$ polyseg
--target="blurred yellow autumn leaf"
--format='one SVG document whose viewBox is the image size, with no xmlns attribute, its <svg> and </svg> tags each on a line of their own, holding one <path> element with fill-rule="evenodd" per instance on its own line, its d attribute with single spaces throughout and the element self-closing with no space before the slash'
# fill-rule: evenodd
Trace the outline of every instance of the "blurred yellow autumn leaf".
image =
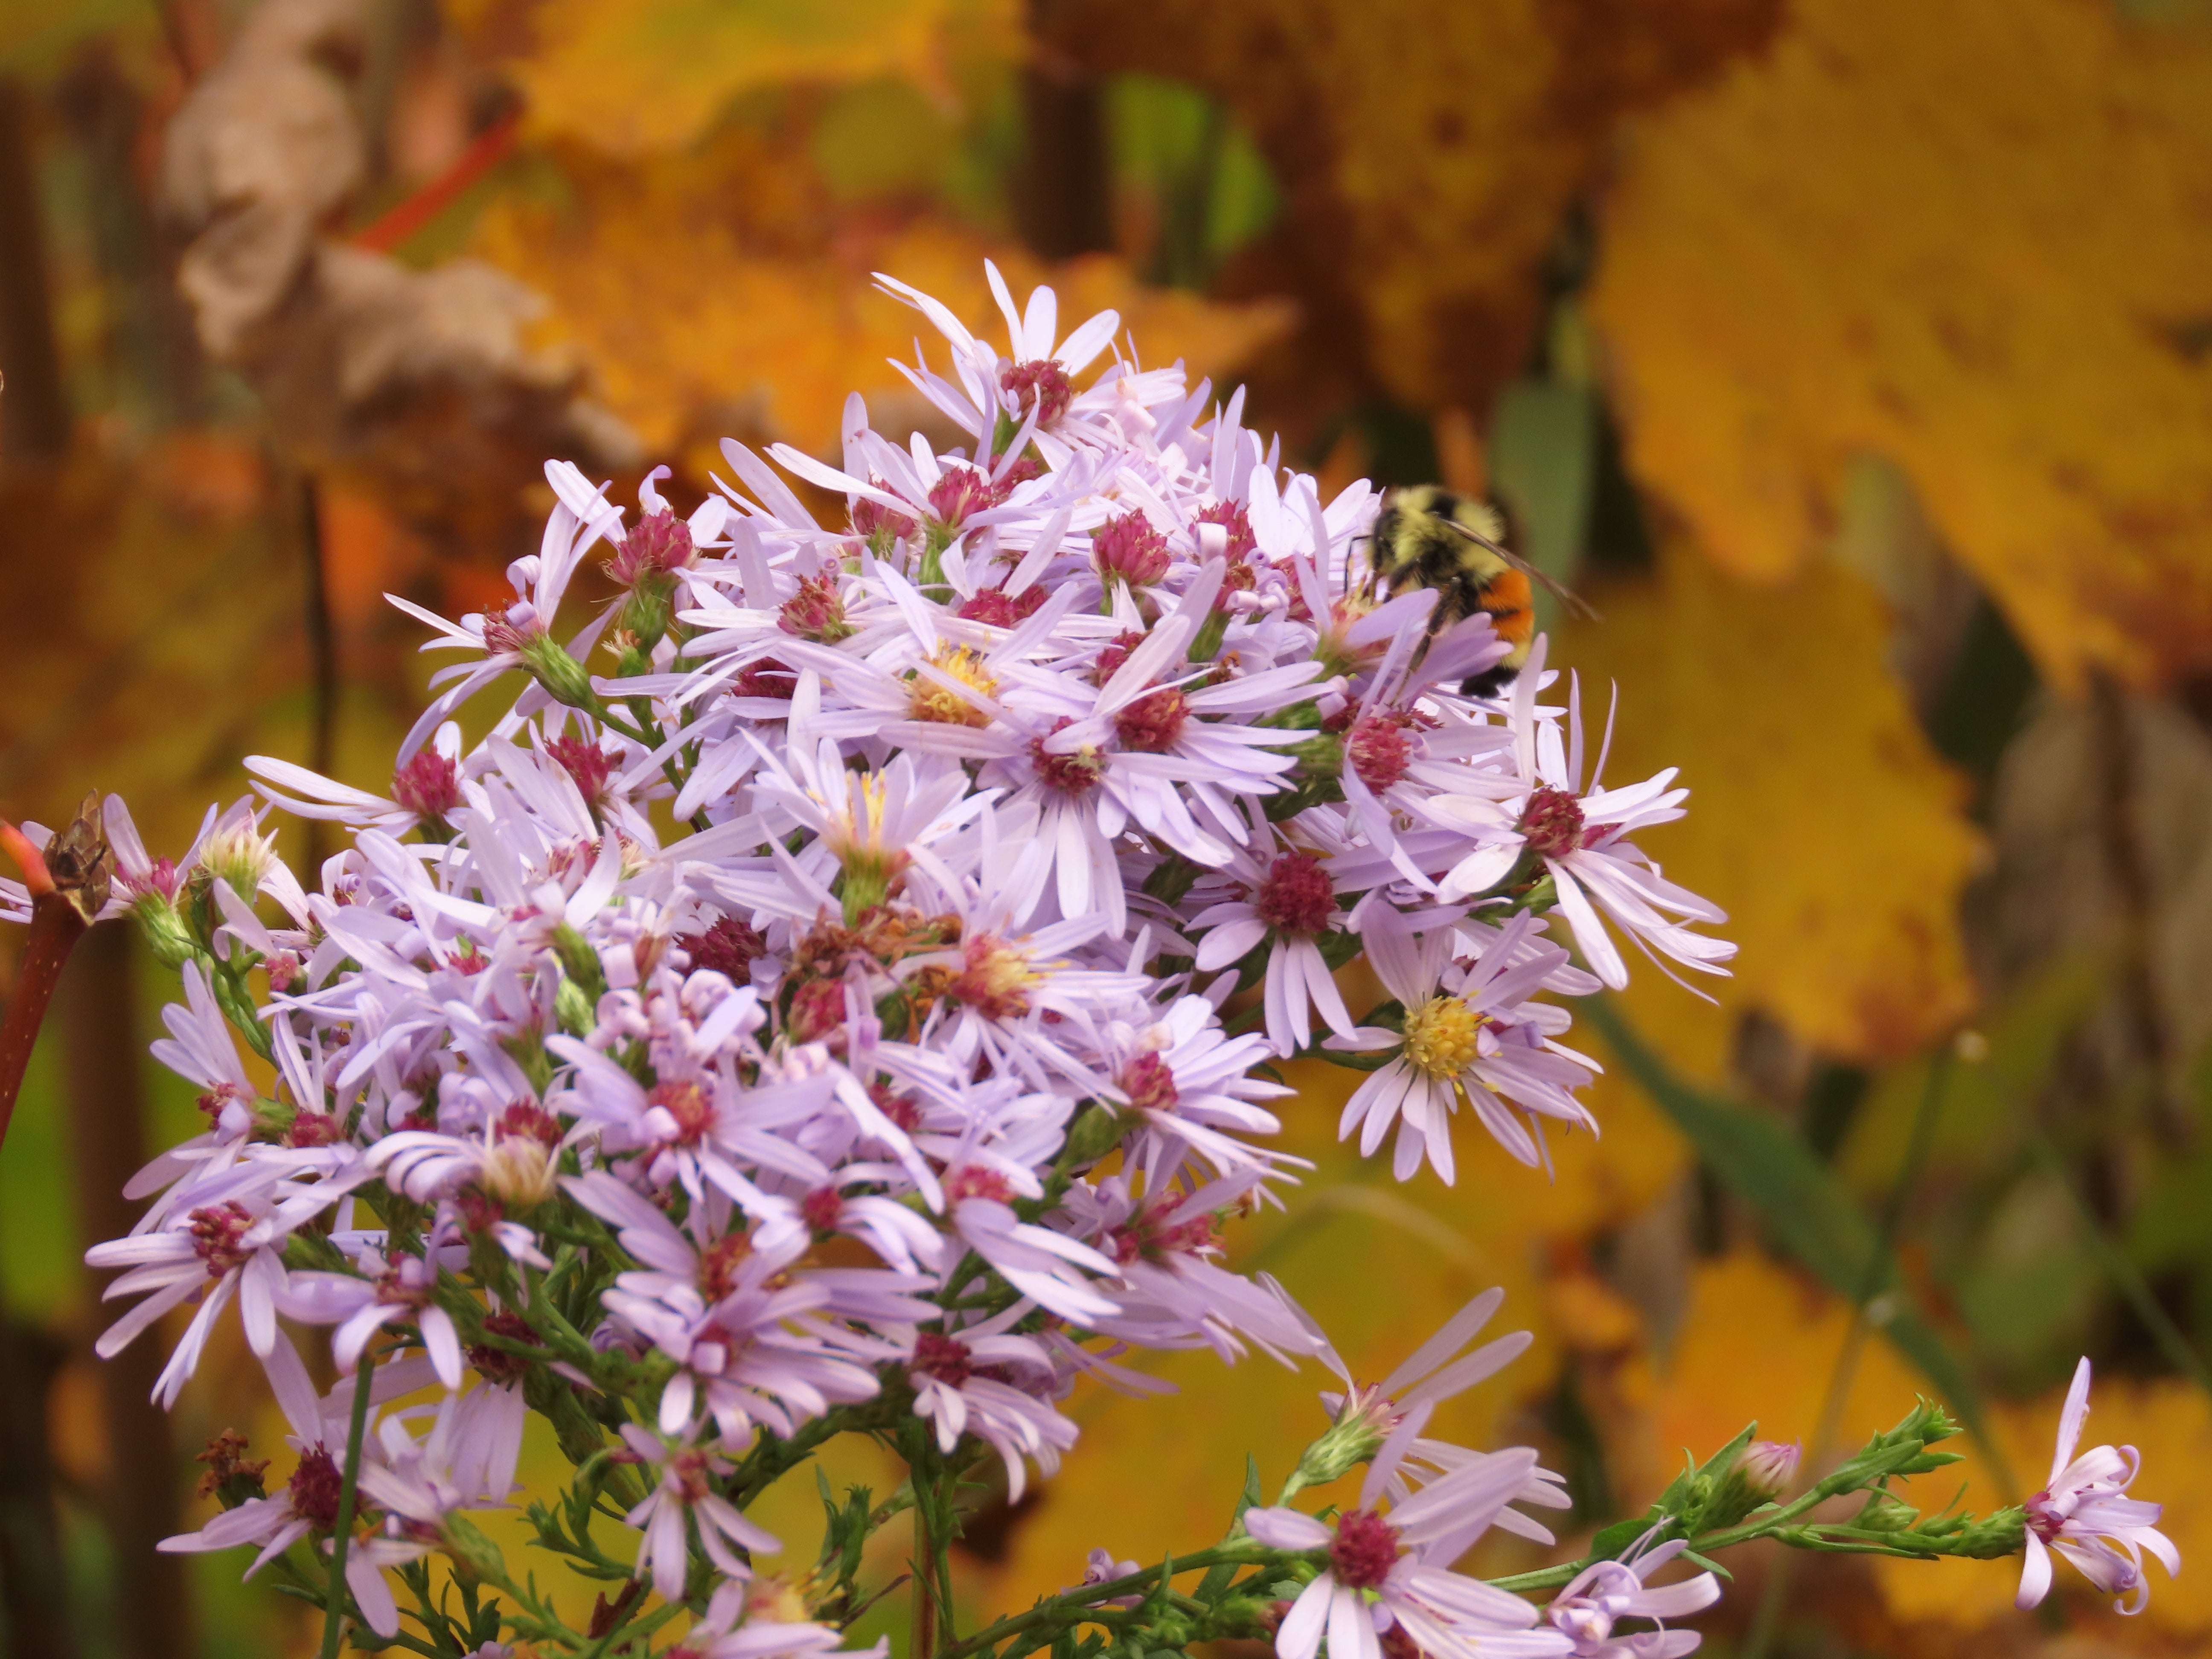
<svg viewBox="0 0 2212 1659">
<path fill-rule="evenodd" d="M 732 98 L 752 88 L 796 82 L 846 83 L 891 76 L 942 88 L 941 51 L 945 27 L 958 15 L 1010 43 L 1017 38 L 1012 0 L 553 0 L 518 7 L 503 0 L 458 0 L 450 9 L 461 29 L 499 47 L 505 69 L 526 97 L 535 129 L 578 137 L 609 153 L 631 155 L 684 145 L 700 135 Z"/>
<path fill-rule="evenodd" d="M 1193 82 L 1224 100 L 1251 131 L 1284 183 L 1291 216 L 1278 247 L 1291 290 L 1328 313 L 1317 325 L 1364 357 L 1360 372 L 1401 401 L 1424 407 L 1474 403 L 1522 369 L 1540 305 L 1540 271 L 1569 204 L 1587 184 L 1618 114 L 1694 82 L 1765 36 L 1780 9 L 1771 0 L 1690 0 L 1664 8 L 1540 4 L 1527 0 L 1221 0 L 1202 6 L 1164 0 L 1076 0 L 1050 9 L 1050 38 L 1094 69 L 1143 70 Z"/>
<path fill-rule="evenodd" d="M 887 432 L 940 421 L 884 360 L 911 359 L 916 337 L 936 337 L 917 312 L 872 289 L 868 273 L 883 270 L 935 295 L 987 338 L 1005 333 L 984 281 L 982 260 L 994 256 L 1017 292 L 1048 278 L 1059 288 L 1064 319 L 1115 307 L 1147 365 L 1185 359 L 1194 377 L 1223 372 L 1289 324 L 1289 307 L 1280 301 L 1230 305 L 1139 285 L 1119 258 L 1089 255 L 1054 270 L 947 219 L 922 216 L 878 225 L 850 224 L 832 242 L 799 173 L 804 163 L 747 131 L 735 131 L 702 155 L 623 167 L 569 156 L 573 195 L 563 204 L 510 195 L 492 206 L 477 230 L 477 252 L 535 284 L 552 302 L 549 332 L 591 366 L 607 402 L 658 454 L 729 433 L 785 440 L 817 453 L 835 447 L 845 396 L 860 389 Z M 712 181 L 718 208 L 702 211 L 698 198 Z"/>
<path fill-rule="evenodd" d="M 1829 537 L 1845 466 L 1856 452 L 1887 454 L 1911 477 L 1942 534 L 1998 602 L 2046 675 L 2067 685 L 2094 665 L 2147 686 L 2212 664 L 2212 30 L 2129 22 L 2122 7 L 2075 0 L 1960 0 L 1934 20 L 1912 0 L 1802 0 L 1770 53 L 1638 125 L 1601 221 L 1604 257 L 1592 304 L 1614 361 L 1634 473 L 1691 521 L 1704 548 L 1732 571 L 1769 578 L 1802 568 Z"/>
<path fill-rule="evenodd" d="M 1728 1009 L 1764 1008 L 1816 1048 L 1858 1059 L 1899 1056 L 1944 1031 L 1972 1005 L 1955 918 L 1960 890 L 1978 854 L 1978 839 L 1964 816 L 1962 784 L 1932 751 L 1882 659 L 1887 619 L 1874 593 L 1854 578 L 1828 567 L 1808 570 L 1785 587 L 1753 588 L 1672 547 L 1651 581 L 1606 592 L 1602 622 L 1577 625 L 1567 642 L 1589 698 L 1609 683 L 1621 689 L 1620 722 L 1606 776 L 1624 783 L 1676 764 L 1691 792 L 1689 818 L 1648 838 L 1668 875 L 1729 911 L 1718 933 L 1741 945 L 1731 980 L 1699 980 Z"/>
</svg>

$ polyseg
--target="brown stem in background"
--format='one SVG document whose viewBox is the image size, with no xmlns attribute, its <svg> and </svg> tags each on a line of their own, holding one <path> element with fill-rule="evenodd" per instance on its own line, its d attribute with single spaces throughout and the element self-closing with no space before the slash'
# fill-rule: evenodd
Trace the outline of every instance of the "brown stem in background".
<svg viewBox="0 0 2212 1659">
<path fill-rule="evenodd" d="M 1031 53 L 1020 77 L 1024 148 L 1013 179 L 1012 203 L 1018 231 L 1030 248 L 1042 257 L 1057 259 L 1090 252 L 1111 251 L 1114 242 L 1104 113 L 1099 81 L 1075 61 L 1045 45 L 1062 7 L 1061 0 L 1030 0 Z"/>
<path fill-rule="evenodd" d="M 0 371 L 6 378 L 5 395 L 0 395 L 0 439 L 9 462 L 58 460 L 68 447 L 70 422 L 54 333 L 34 173 L 31 100 L 19 80 L 0 75 Z"/>
<path fill-rule="evenodd" d="M 64 1348 L 53 1336 L 27 1321 L 0 1317 L 0 1617 L 5 1620 L 9 1659 L 75 1659 L 77 1650 L 70 1617 L 66 1572 L 49 1449 L 48 1407 L 52 1382 L 64 1360 Z"/>
<path fill-rule="evenodd" d="M 2098 823 L 2106 872 L 2118 902 L 2119 946 L 2116 971 L 2119 997 L 2132 1046 L 2149 1078 L 2152 1123 L 2160 1139 L 2170 1146 L 2186 1146 L 2193 1133 L 2193 1113 L 2174 1086 L 2174 1043 L 2152 957 L 2157 918 L 2157 896 L 2145 854 L 2141 767 L 2136 729 L 2124 695 L 2109 675 L 2099 673 L 2092 680 L 2092 702 L 2095 730 L 2092 745 L 2100 772 L 2097 798 L 2102 806 Z"/>
<path fill-rule="evenodd" d="M 132 980 L 133 938 L 131 925 L 118 920 L 94 926 L 78 945 L 64 983 L 58 1017 L 64 1062 L 69 1139 L 82 1240 L 84 1244 L 126 1236 L 137 1217 L 123 1189 L 146 1159 L 145 1096 Z M 194 1650 L 191 1601 L 184 1557 L 156 1553 L 159 1540 L 179 1530 L 178 1469 L 168 1417 L 151 1399 L 164 1358 L 159 1344 L 142 1340 L 96 1368 L 109 1456 L 106 1479 L 95 1498 L 116 1567 L 114 1611 L 117 1659 L 169 1659 Z"/>
</svg>

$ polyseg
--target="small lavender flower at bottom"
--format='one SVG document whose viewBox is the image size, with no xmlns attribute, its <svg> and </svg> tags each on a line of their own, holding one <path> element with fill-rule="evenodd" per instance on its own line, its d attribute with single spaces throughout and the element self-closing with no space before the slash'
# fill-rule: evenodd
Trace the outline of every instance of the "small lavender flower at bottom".
<svg viewBox="0 0 2212 1659">
<path fill-rule="evenodd" d="M 2040 1604 L 2052 1583 L 2051 1553 L 2062 1555 L 2103 1591 L 2115 1594 L 2115 1609 L 2128 1615 L 2140 1613 L 2148 1603 L 2149 1589 L 2141 1558 L 2147 1549 L 2175 1577 L 2181 1567 L 2179 1551 L 2157 1528 L 2163 1505 L 2124 1496 L 2140 1469 L 2140 1457 L 2135 1447 L 2100 1446 L 2074 1456 L 2087 1413 L 2092 1366 L 2087 1356 L 2081 1359 L 2063 1409 L 2050 1479 L 2045 1488 L 2029 1498 L 2026 1507 L 2025 1558 L 2016 1604 L 2025 1609 Z"/>
</svg>

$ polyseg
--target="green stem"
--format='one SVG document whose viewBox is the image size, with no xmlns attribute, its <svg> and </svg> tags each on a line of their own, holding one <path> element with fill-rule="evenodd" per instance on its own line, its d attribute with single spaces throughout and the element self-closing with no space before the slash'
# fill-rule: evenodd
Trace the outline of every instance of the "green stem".
<svg viewBox="0 0 2212 1659">
<path fill-rule="evenodd" d="M 329 1573 L 325 1628 L 320 1650 L 320 1659 L 337 1659 L 348 1597 L 345 1576 L 348 1551 L 357 1506 L 357 1488 L 375 1359 L 365 1348 L 357 1368 Z"/>
<path fill-rule="evenodd" d="M 935 1659 L 958 1659 L 993 1647 L 1003 1640 L 1052 1622 L 1112 1624 L 1126 1622 L 1133 1616 L 1131 1612 L 1097 1607 L 1101 1601 L 1152 1590 L 1170 1563 L 1116 1579 L 1070 1591 L 1042 1601 L 1025 1613 L 1003 1619 L 967 1638 L 940 1649 Z M 1172 1559 L 1172 1571 L 1178 1573 L 1222 1565 L 1249 1565 L 1267 1562 L 1285 1563 L 1303 1559 L 1301 1553 L 1270 1550 L 1247 1536 Z"/>
<path fill-rule="evenodd" d="M 2075 1207 L 2099 1262 L 2156 1342 L 2168 1363 L 2208 1393 L 2212 1393 L 2212 1375 L 2187 1337 L 2160 1304 L 2133 1261 L 2103 1227 L 2096 1213 L 2068 1173 L 2063 1158 L 2043 1127 L 2024 1110 L 2021 1114 L 2031 1152 L 2050 1177 L 2063 1190 Z"/>
<path fill-rule="evenodd" d="M 1947 1043 L 1934 1054 L 1903 1158 L 1879 1219 L 1877 1234 L 1857 1288 L 1850 1322 L 1831 1373 L 1808 1462 L 1814 1467 L 1826 1461 L 1835 1439 L 1869 1327 L 1869 1310 L 1892 1271 L 1895 1241 L 1932 1144 L 1934 1130 L 1950 1074 L 1954 1050 Z M 1762 1659 L 1773 1640 L 1787 1607 L 1794 1558 L 1784 1557 L 1768 1578 L 1743 1647 L 1743 1659 Z"/>
</svg>

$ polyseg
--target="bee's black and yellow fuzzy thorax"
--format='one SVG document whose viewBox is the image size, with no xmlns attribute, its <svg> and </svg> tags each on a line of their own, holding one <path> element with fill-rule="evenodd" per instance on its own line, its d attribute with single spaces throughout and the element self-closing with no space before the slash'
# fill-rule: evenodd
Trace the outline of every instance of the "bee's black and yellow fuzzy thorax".
<svg viewBox="0 0 2212 1659">
<path fill-rule="evenodd" d="M 1461 686 L 1465 696 L 1490 696 L 1510 681 L 1527 659 L 1534 635 L 1533 592 L 1527 574 L 1502 550 L 1506 530 L 1502 517 L 1492 506 L 1439 486 L 1421 484 L 1394 492 L 1376 520 L 1372 533 L 1372 582 L 1395 594 L 1419 587 L 1433 589 L 1438 596 L 1427 623 L 1431 635 L 1479 612 L 1488 615 L 1498 635 L 1513 647 L 1502 661 Z"/>
</svg>

